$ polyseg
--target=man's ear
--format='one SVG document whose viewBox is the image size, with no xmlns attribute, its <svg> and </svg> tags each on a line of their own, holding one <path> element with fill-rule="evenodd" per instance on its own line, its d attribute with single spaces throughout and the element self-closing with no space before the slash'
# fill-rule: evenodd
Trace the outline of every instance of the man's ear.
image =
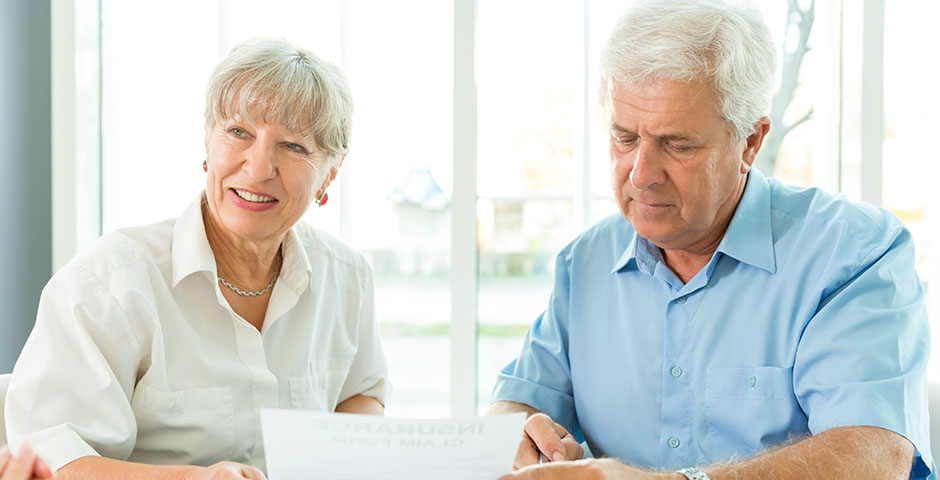
<svg viewBox="0 0 940 480">
<path fill-rule="evenodd" d="M 741 173 L 746 174 L 753 165 L 766 137 L 770 130 L 771 126 L 771 122 L 769 118 L 765 116 L 755 123 L 753 131 L 746 139 L 745 148 L 742 153 Z"/>
</svg>

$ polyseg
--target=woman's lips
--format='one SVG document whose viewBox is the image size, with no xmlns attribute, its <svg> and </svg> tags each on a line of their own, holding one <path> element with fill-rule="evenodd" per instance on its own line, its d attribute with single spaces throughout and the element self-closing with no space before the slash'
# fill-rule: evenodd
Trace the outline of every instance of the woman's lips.
<svg viewBox="0 0 940 480">
<path fill-rule="evenodd" d="M 278 200 L 270 196 L 246 190 L 232 188 L 228 190 L 228 196 L 231 202 L 239 208 L 251 211 L 262 211 L 270 209 L 277 205 Z"/>
</svg>

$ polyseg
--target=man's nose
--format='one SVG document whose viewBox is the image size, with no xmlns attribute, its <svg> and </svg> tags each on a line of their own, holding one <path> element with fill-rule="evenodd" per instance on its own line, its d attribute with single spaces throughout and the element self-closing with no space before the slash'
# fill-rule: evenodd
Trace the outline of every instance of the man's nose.
<svg viewBox="0 0 940 480">
<path fill-rule="evenodd" d="M 665 175 L 662 166 L 662 153 L 653 142 L 645 141 L 641 141 L 637 148 L 633 164 L 628 179 L 634 188 L 641 190 L 647 189 L 654 185 L 665 183 Z"/>
</svg>

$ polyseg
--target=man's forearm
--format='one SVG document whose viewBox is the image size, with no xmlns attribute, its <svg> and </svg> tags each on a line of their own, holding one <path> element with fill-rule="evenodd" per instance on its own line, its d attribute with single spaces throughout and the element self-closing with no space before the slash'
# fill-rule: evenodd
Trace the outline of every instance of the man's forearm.
<svg viewBox="0 0 940 480">
<path fill-rule="evenodd" d="M 836 479 L 908 479 L 915 449 L 910 442 L 899 434 L 876 427 L 842 427 L 832 429 L 785 447 L 774 450 L 749 460 L 706 468 L 706 472 L 712 480 L 732 480 L 760 478 L 769 480 Z"/>
<path fill-rule="evenodd" d="M 509 401 L 496 401 L 489 405 L 487 414 L 490 415 L 519 412 L 525 412 L 527 417 L 529 417 L 537 413 L 541 413 L 540 411 L 528 405 L 521 403 Z"/>
</svg>

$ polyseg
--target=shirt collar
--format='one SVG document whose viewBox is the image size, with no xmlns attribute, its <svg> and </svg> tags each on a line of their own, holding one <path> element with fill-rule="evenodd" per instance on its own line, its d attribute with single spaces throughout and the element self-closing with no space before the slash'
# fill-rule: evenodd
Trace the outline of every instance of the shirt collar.
<svg viewBox="0 0 940 480">
<path fill-rule="evenodd" d="M 282 243 L 283 264 L 279 280 L 284 286 L 289 287 L 298 298 L 308 286 L 312 275 L 312 267 L 306 250 L 296 230 L 298 226 L 293 226 L 287 233 Z M 312 239 L 316 239 L 316 231 L 312 228 L 307 227 L 313 234 Z"/>
<path fill-rule="evenodd" d="M 739 261 L 765 270 L 770 273 L 776 273 L 776 267 L 771 214 L 771 194 L 768 181 L 756 168 L 752 168 L 748 176 L 745 190 L 722 240 L 718 247 L 718 251 Z"/>
<path fill-rule="evenodd" d="M 632 238 L 624 252 L 615 264 L 611 272 L 612 274 L 629 267 L 634 267 L 648 275 L 652 275 L 658 262 L 663 260 L 658 248 L 646 239 L 638 235 L 634 230 L 632 234 Z"/>
<path fill-rule="evenodd" d="M 776 266 L 771 219 L 770 189 L 767 180 L 756 168 L 752 168 L 747 179 L 745 190 L 722 240 L 717 250 L 741 262 L 764 269 L 770 273 L 776 273 Z M 640 236 L 634 231 L 632 240 L 614 266 L 610 273 L 616 273 L 633 263 L 639 270 L 652 276 L 656 263 L 662 261 L 661 253 L 651 242 Z"/>
<path fill-rule="evenodd" d="M 173 229 L 172 260 L 172 286 L 175 287 L 184 278 L 196 272 L 208 272 L 214 279 L 217 275 L 217 266 L 206 233 L 202 213 L 202 205 L 205 193 L 201 193 L 176 221 Z M 282 244 L 283 261 L 279 283 L 286 285 L 299 296 L 309 283 L 312 268 L 309 259 L 295 228 L 290 228 Z"/>
<path fill-rule="evenodd" d="M 205 193 L 201 193 L 195 201 L 191 203 L 180 217 L 176 220 L 173 231 L 172 248 L 172 286 L 176 287 L 181 280 L 191 274 L 202 271 L 209 272 L 214 279 L 216 273 L 216 264 L 205 231 L 202 214 L 202 205 Z"/>
</svg>

